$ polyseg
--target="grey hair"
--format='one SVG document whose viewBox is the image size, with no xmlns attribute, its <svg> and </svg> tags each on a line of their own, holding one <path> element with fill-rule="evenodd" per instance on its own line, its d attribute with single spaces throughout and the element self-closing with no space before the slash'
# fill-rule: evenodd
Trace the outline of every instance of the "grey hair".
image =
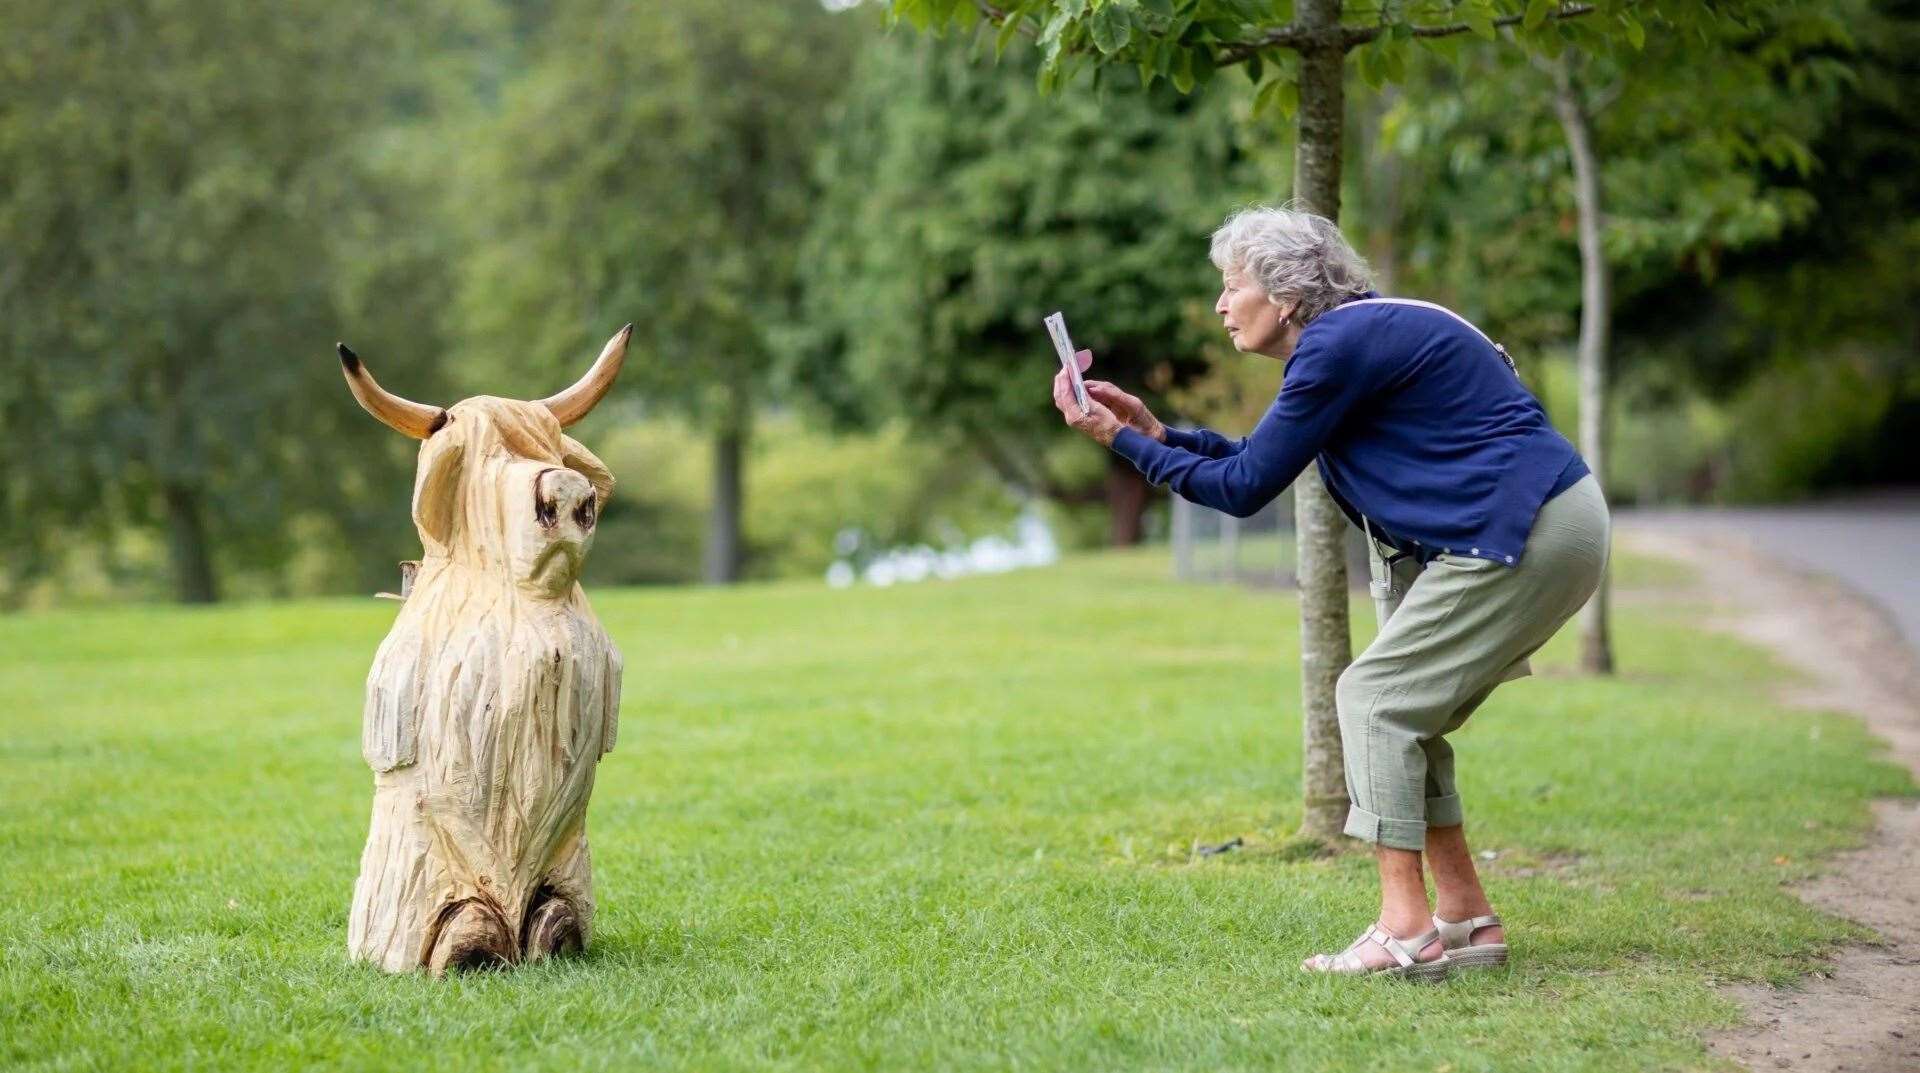
<svg viewBox="0 0 1920 1073">
<path fill-rule="evenodd" d="M 1328 218 L 1286 206 L 1252 206 L 1231 214 L 1211 237 L 1210 259 L 1223 273 L 1242 272 L 1261 287 L 1273 303 L 1298 302 L 1293 318 L 1303 325 L 1346 300 L 1373 288 L 1369 267 Z"/>
</svg>

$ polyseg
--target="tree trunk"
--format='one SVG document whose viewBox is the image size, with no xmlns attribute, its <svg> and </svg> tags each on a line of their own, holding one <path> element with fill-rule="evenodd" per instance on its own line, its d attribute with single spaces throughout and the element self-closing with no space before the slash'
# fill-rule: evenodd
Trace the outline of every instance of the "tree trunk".
<svg viewBox="0 0 1920 1073">
<path fill-rule="evenodd" d="M 1335 696 L 1336 680 L 1352 660 L 1345 550 L 1346 520 L 1323 487 L 1316 468 L 1310 465 L 1294 484 L 1297 539 L 1297 575 L 1300 595 L 1303 744 L 1303 835 L 1330 840 L 1342 831 L 1348 805 Z M 1299 0 L 1295 22 L 1303 31 L 1328 33 L 1329 41 L 1304 47 L 1300 53 L 1298 132 L 1293 193 L 1302 207 L 1337 221 L 1339 217 L 1344 118 L 1343 49 L 1330 39 L 1341 18 L 1341 0 Z"/>
<path fill-rule="evenodd" d="M 1554 68 L 1556 85 L 1555 106 L 1568 143 L 1574 172 L 1582 272 L 1582 310 L 1577 362 L 1579 387 L 1579 447 L 1590 469 L 1604 487 L 1606 455 L 1607 369 L 1610 323 L 1610 272 L 1602 246 L 1603 198 L 1598 160 L 1593 147 L 1590 119 L 1564 61 Z M 1579 641 L 1581 667 L 1589 673 L 1610 674 L 1615 670 L 1609 627 L 1610 569 L 1602 575 L 1597 590 L 1580 614 Z"/>
<path fill-rule="evenodd" d="M 169 554 L 178 602 L 189 604 L 212 603 L 218 601 L 218 591 L 198 492 L 179 483 L 166 483 L 162 488 L 168 533 Z"/>
<path fill-rule="evenodd" d="M 742 473 L 745 436 L 737 430 L 723 429 L 715 434 L 712 479 L 712 501 L 704 560 L 704 579 L 711 584 L 731 584 L 739 579 L 741 560 Z"/>
<path fill-rule="evenodd" d="M 1110 517 L 1110 544 L 1115 547 L 1131 547 L 1139 544 L 1143 537 L 1143 522 L 1150 495 L 1150 485 L 1132 464 L 1120 455 L 1108 451 L 1108 466 L 1105 484 Z"/>
<path fill-rule="evenodd" d="M 744 454 L 750 427 L 750 417 L 743 400 L 735 398 L 713 441 L 714 448 L 710 516 L 704 559 L 704 579 L 711 584 L 731 584 L 739 580 L 743 559 L 742 520 L 744 492 L 743 485 Z"/>
</svg>

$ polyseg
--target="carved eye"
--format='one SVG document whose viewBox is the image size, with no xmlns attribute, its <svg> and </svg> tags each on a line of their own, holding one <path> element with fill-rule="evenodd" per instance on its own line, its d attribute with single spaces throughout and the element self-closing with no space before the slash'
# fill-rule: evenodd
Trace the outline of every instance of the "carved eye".
<svg viewBox="0 0 1920 1073">
<path fill-rule="evenodd" d="M 579 504 L 574 513 L 574 519 L 582 530 L 592 530 L 596 520 L 596 509 L 595 496 L 591 493 Z"/>
<path fill-rule="evenodd" d="M 542 527 L 552 527 L 557 519 L 557 505 L 554 500 L 541 493 L 536 484 L 536 492 L 534 508 L 535 518 Z"/>
</svg>

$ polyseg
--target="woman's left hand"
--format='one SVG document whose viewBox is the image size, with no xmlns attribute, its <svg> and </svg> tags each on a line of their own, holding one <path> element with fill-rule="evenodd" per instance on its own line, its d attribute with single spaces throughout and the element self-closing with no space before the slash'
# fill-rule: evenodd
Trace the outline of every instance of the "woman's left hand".
<svg viewBox="0 0 1920 1073">
<path fill-rule="evenodd" d="M 1082 413 L 1066 370 L 1062 368 L 1054 377 L 1053 400 L 1068 425 L 1104 446 L 1111 446 L 1116 435 L 1126 425 L 1112 411 L 1089 395 L 1089 411 Z M 1090 365 L 1092 360 L 1091 351 L 1081 350 L 1074 355 L 1083 373 Z"/>
</svg>

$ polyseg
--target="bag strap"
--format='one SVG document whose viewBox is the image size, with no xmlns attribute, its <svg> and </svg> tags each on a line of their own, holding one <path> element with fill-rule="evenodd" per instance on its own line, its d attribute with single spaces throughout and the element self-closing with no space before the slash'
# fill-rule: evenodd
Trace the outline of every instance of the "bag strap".
<svg viewBox="0 0 1920 1073">
<path fill-rule="evenodd" d="M 1492 347 L 1512 370 L 1517 374 L 1517 365 L 1502 344 L 1496 342 L 1481 329 L 1456 312 L 1436 303 L 1413 299 L 1380 297 L 1350 301 L 1325 312 L 1329 313 L 1359 305 L 1380 304 L 1412 306 L 1436 311 L 1446 314 L 1475 332 Z"/>
</svg>

